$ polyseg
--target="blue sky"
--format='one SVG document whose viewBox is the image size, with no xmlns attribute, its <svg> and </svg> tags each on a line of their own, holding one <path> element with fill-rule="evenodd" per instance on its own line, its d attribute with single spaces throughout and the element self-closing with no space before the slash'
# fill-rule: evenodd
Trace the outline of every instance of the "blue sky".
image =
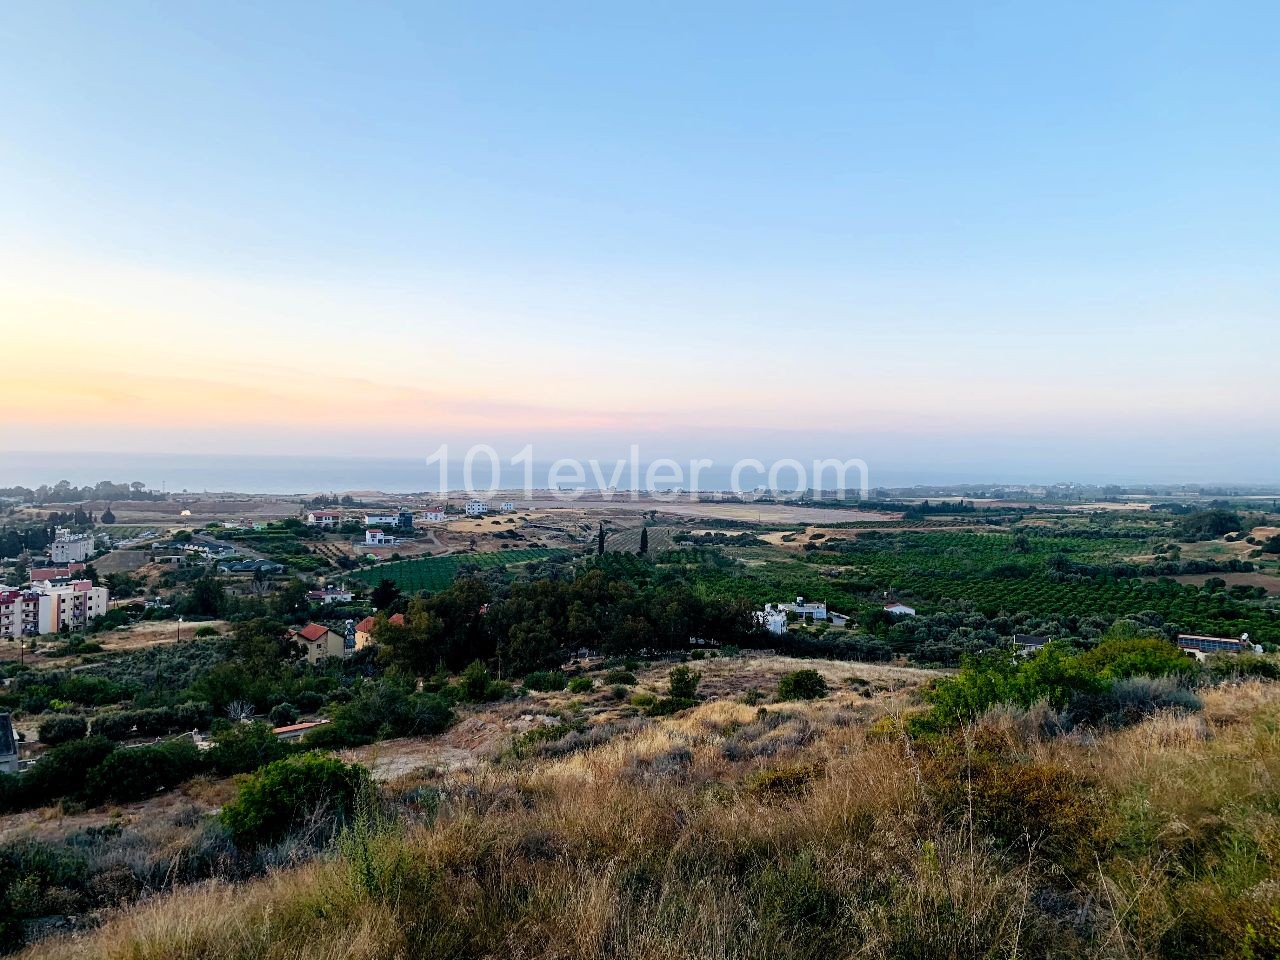
<svg viewBox="0 0 1280 960">
<path fill-rule="evenodd" d="M 1063 474 L 1279 479 L 1276 358 L 1280 340 L 1280 60 L 1274 55 L 1280 8 L 1263 4 L 602 5 L 46 4 L 1 11 L 0 254 L 13 270 L 0 279 L 0 308 L 22 352 L 82 343 L 97 365 L 63 347 L 55 355 L 97 385 L 55 403 L 26 401 L 41 384 L 18 379 L 14 421 L 0 424 L 0 448 L 397 454 L 440 441 L 534 442 L 588 456 L 640 439 L 684 455 L 838 455 L 938 467 Z M 235 410 L 207 400 L 232 394 L 258 397 Z M 314 387 L 318 367 L 329 379 L 331 396 Z"/>
</svg>

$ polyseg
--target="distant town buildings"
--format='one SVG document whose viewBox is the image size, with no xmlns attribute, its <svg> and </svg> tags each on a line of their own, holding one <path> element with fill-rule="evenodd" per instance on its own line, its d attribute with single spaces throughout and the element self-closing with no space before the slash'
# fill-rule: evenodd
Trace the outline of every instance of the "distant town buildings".
<svg viewBox="0 0 1280 960">
<path fill-rule="evenodd" d="M 517 509 L 515 503 L 510 501 L 505 501 L 500 504 L 500 508 L 502 512 L 513 512 Z"/>
</svg>

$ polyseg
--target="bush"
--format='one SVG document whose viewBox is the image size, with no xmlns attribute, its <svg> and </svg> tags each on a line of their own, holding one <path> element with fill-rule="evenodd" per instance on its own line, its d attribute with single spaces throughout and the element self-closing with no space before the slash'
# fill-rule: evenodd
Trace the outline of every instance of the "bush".
<svg viewBox="0 0 1280 960">
<path fill-rule="evenodd" d="M 611 685 L 616 684 L 635 685 L 638 681 L 634 673 L 628 670 L 622 669 L 615 669 L 607 672 L 603 679 L 603 683 Z"/>
<path fill-rule="evenodd" d="M 298 708 L 291 703 L 285 702 L 273 707 L 269 713 L 269 719 L 274 726 L 287 726 L 297 722 L 300 715 Z"/>
<path fill-rule="evenodd" d="M 577 676 L 568 681 L 567 688 L 570 693 L 578 694 L 590 692 L 593 688 L 594 684 L 591 678 L 583 676 Z"/>
<path fill-rule="evenodd" d="M 358 765 L 348 765 L 330 756 L 311 752 L 273 762 L 249 778 L 241 787 L 237 797 L 223 808 L 220 817 L 238 845 L 250 847 L 278 840 L 303 823 L 322 817 L 340 826 L 351 819 L 359 795 L 370 788 L 371 781 L 366 770 Z"/>
<path fill-rule="evenodd" d="M 214 745 L 208 752 L 208 760 L 214 771 L 221 776 L 252 772 L 295 751 L 294 746 L 276 737 L 269 725 L 261 722 L 231 724 L 214 735 Z"/>
<path fill-rule="evenodd" d="M 698 701 L 688 698 L 667 697 L 653 700 L 647 711 L 648 715 L 654 717 L 670 715 L 696 705 Z"/>
<path fill-rule="evenodd" d="M 524 686 L 531 691 L 548 692 L 564 690 L 567 684 L 567 679 L 564 673 L 560 671 L 543 671 L 532 672 L 525 677 Z"/>
<path fill-rule="evenodd" d="M 90 736 L 52 748 L 45 752 L 33 767 L 26 771 L 20 778 L 20 794 L 23 805 L 31 806 L 49 803 L 62 798 L 81 794 L 84 790 L 89 773 L 117 749 L 114 743 L 102 736 Z"/>
<path fill-rule="evenodd" d="M 812 669 L 804 669 L 787 674 L 780 680 L 778 688 L 778 697 L 782 700 L 809 700 L 820 699 L 826 696 L 828 692 L 827 684 L 821 674 Z"/>
<path fill-rule="evenodd" d="M 196 629 L 194 636 L 199 639 L 221 636 L 219 632 L 216 628 L 206 625 Z"/>
<path fill-rule="evenodd" d="M 702 676 L 700 672 L 695 671 L 687 666 L 682 665 L 672 669 L 669 675 L 669 694 L 672 699 L 692 701 L 696 698 L 697 688 Z"/>
<path fill-rule="evenodd" d="M 188 779 L 204 767 L 206 762 L 193 742 L 185 738 L 154 746 L 119 749 L 106 756 L 98 766 L 90 771 L 86 779 L 86 798 L 96 801 L 108 800 L 119 803 L 145 799 L 155 794 L 158 790 L 171 787 Z"/>
<path fill-rule="evenodd" d="M 74 740 L 81 739 L 86 735 L 88 728 L 88 723 L 83 717 L 75 716 L 53 716 L 41 721 L 38 730 L 38 739 L 43 743 L 54 746 Z"/>
<path fill-rule="evenodd" d="M 187 732 L 208 727 L 212 720 L 212 707 L 207 703 L 185 703 L 177 706 L 115 711 L 100 714 L 93 719 L 92 733 L 116 740 L 123 740 L 135 737 L 155 737 Z"/>
</svg>

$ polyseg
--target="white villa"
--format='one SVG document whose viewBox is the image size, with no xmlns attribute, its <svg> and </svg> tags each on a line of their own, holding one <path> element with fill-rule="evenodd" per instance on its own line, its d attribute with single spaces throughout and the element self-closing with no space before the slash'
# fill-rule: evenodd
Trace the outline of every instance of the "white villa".
<svg viewBox="0 0 1280 960">
<path fill-rule="evenodd" d="M 467 516 L 484 516 L 488 511 L 488 504 L 484 501 L 476 499 L 472 499 L 467 502 L 465 506 L 465 512 Z"/>
<path fill-rule="evenodd" d="M 802 597 L 797 597 L 794 603 L 785 602 L 766 605 L 763 611 L 756 613 L 757 621 L 772 633 L 780 635 L 786 632 L 788 621 L 794 617 L 798 620 L 829 623 L 834 626 L 843 627 L 847 625 L 849 616 L 829 611 L 825 602 L 808 602 Z"/>
</svg>

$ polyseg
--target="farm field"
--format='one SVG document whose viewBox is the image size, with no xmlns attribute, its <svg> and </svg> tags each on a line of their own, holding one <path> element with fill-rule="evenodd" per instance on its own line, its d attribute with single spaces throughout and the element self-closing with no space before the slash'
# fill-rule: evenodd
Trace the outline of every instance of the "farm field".
<svg viewBox="0 0 1280 960">
<path fill-rule="evenodd" d="M 534 548 L 487 553 L 455 554 L 437 557 L 427 557 L 382 564 L 373 568 L 352 573 L 351 578 L 373 586 L 385 579 L 390 580 L 403 592 L 432 591 L 441 589 L 451 584 L 461 569 L 468 567 L 489 568 L 546 559 L 566 554 L 565 550 Z"/>
<path fill-rule="evenodd" d="M 642 527 L 607 531 L 606 550 L 633 553 L 638 553 Z M 679 532 L 677 527 L 648 527 L 648 550 L 653 554 L 673 549 L 679 546 L 673 539 L 675 533 Z"/>
</svg>

